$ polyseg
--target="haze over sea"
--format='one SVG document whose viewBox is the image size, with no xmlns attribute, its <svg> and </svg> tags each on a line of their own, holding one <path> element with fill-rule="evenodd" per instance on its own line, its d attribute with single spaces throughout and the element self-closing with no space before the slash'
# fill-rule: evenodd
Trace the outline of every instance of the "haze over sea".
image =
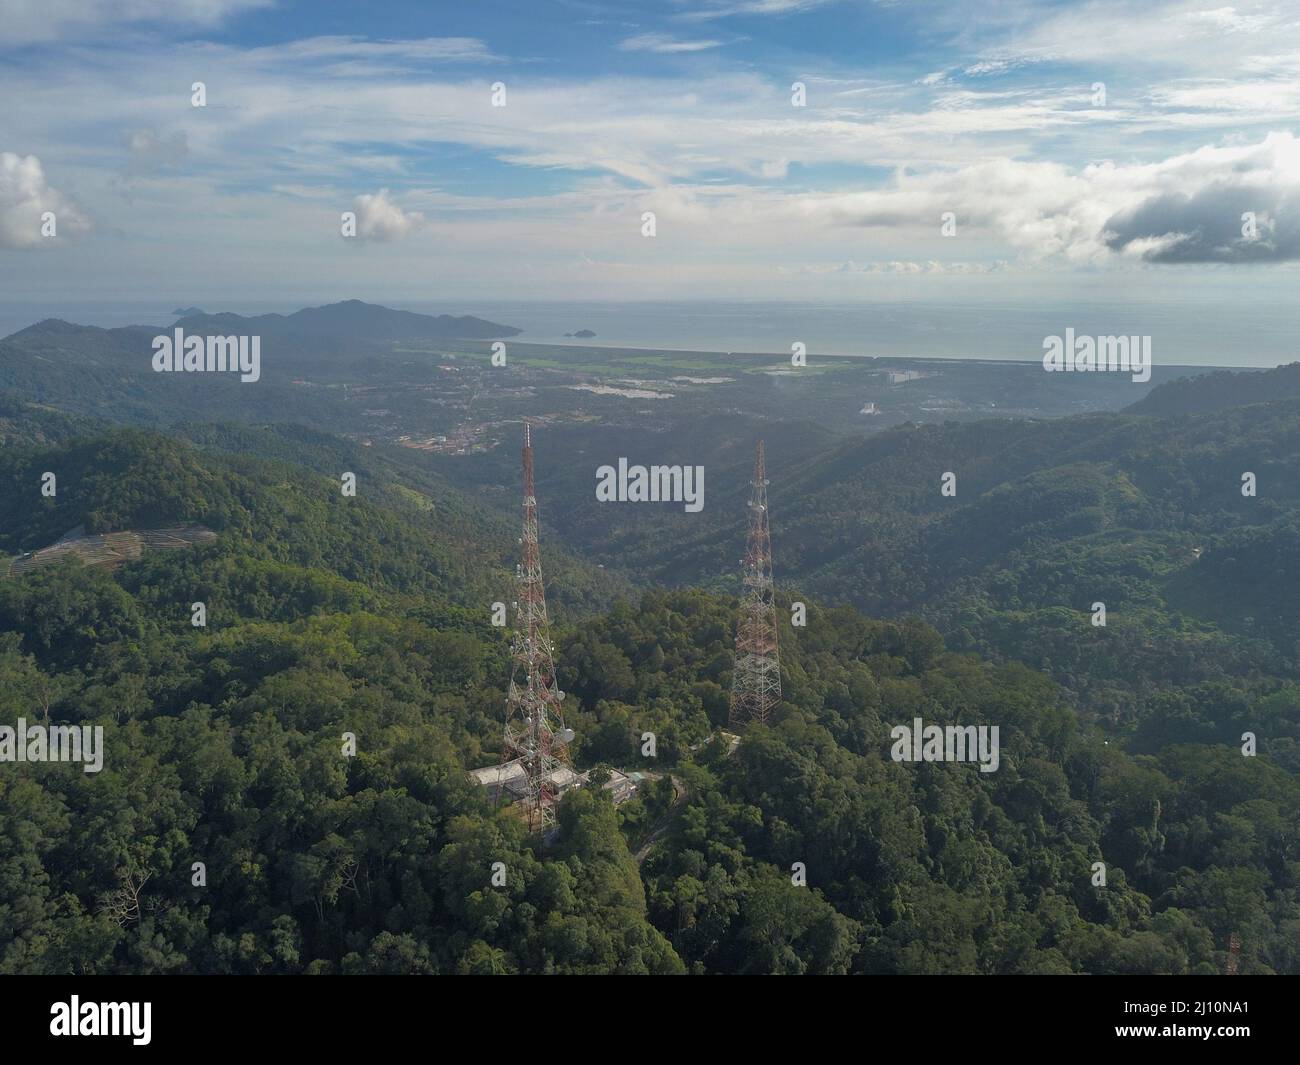
<svg viewBox="0 0 1300 1065">
<path fill-rule="evenodd" d="M 1150 300 L 1119 306 L 1114 302 L 1044 301 L 1032 306 L 991 302 L 907 301 L 838 303 L 762 301 L 451 301 L 432 303 L 368 296 L 366 301 L 429 314 L 470 314 L 524 330 L 514 341 L 595 346 L 788 353 L 792 343 L 802 340 L 810 354 L 1041 360 L 1044 338 L 1073 327 L 1077 335 L 1151 335 L 1157 365 L 1271 366 L 1300 359 L 1300 313 L 1295 305 L 1221 302 L 1208 317 L 1200 300 Z M 0 336 L 48 317 L 107 327 L 131 324 L 170 325 L 173 309 L 191 301 L 158 303 L 0 303 Z M 284 313 L 346 297 L 337 296 L 282 303 L 192 301 L 206 311 L 233 311 L 241 314 Z M 591 329 L 596 338 L 577 339 L 564 334 Z"/>
</svg>

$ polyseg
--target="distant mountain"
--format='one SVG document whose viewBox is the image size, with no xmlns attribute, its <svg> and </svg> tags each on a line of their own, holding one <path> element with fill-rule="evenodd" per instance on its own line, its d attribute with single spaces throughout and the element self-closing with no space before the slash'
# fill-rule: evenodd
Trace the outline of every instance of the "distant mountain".
<svg viewBox="0 0 1300 1065">
<path fill-rule="evenodd" d="M 85 326 L 59 319 L 50 318 L 39 321 L 0 340 L 0 345 L 19 347 L 52 355 L 73 356 L 92 365 L 109 366 L 120 363 L 121 357 L 142 350 L 148 352 L 153 337 L 167 328 L 163 326 L 130 326 L 107 329 L 95 326 Z M 4 368 L 4 361 L 0 359 L 0 369 Z"/>
<path fill-rule="evenodd" d="M 1131 413 L 1167 416 L 1210 412 L 1238 406 L 1300 398 L 1300 361 L 1269 370 L 1243 371 L 1222 371 L 1191 377 L 1180 378 L 1160 385 L 1125 410 Z"/>
<path fill-rule="evenodd" d="M 152 371 L 152 338 L 171 333 L 171 326 L 136 326 L 108 329 L 48 318 L 0 340 L 0 390 L 8 391 L 14 400 L 56 409 L 66 414 L 161 427 L 179 421 L 208 421 L 226 418 L 281 420 L 289 409 L 304 420 L 317 419 L 317 424 L 336 424 L 342 398 L 327 390 L 293 390 L 292 379 L 313 364 L 338 363 L 338 352 L 332 346 L 327 355 L 313 359 L 311 342 L 285 342 L 256 388 L 241 384 L 233 374 L 159 374 Z M 360 356 L 374 354 L 369 347 Z M 358 342 L 350 350 L 365 347 Z"/>
<path fill-rule="evenodd" d="M 193 307 L 174 309 L 171 313 L 177 317 L 186 317 L 206 314 L 201 308 Z"/>
<path fill-rule="evenodd" d="M 522 330 L 471 316 L 429 315 L 392 309 L 358 300 L 350 300 L 318 307 L 303 309 L 288 315 L 272 314 L 246 317 L 231 313 L 198 314 L 183 318 L 177 324 L 188 331 L 207 333 L 245 333 L 262 335 L 264 344 L 269 337 L 345 339 L 355 341 L 387 341 L 446 339 L 492 339 L 519 335 Z"/>
<path fill-rule="evenodd" d="M 429 344 L 455 340 L 476 341 L 518 335 L 518 329 L 469 316 L 428 316 L 352 300 L 284 315 L 199 314 L 181 318 L 173 325 L 138 325 L 107 329 L 48 318 L 0 340 L 0 390 L 10 390 L 15 399 L 47 405 L 66 412 L 140 424 L 169 425 L 177 421 L 249 420 L 284 421 L 288 413 L 303 424 L 338 425 L 345 398 L 339 390 L 298 388 L 294 381 L 346 368 L 349 372 L 359 364 L 373 367 L 401 343 Z M 171 336 L 176 327 L 191 335 L 260 335 L 263 374 L 256 389 L 243 385 L 235 375 L 153 373 L 153 339 L 160 335 Z"/>
</svg>

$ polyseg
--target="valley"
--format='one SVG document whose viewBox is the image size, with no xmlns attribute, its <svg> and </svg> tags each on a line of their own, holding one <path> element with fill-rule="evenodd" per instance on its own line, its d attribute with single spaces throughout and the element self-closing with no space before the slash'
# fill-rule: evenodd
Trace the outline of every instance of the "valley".
<svg viewBox="0 0 1300 1065">
<path fill-rule="evenodd" d="M 789 373 L 769 356 L 535 350 L 508 340 L 506 366 L 494 366 L 488 339 L 431 345 L 349 339 L 338 329 L 318 361 L 263 343 L 261 381 L 184 385 L 138 370 L 139 333 L 55 328 L 1 341 L 0 553 L 43 559 L 0 578 L 0 695 L 16 717 L 104 729 L 102 768 L 90 784 L 43 765 L 5 766 L 0 824 L 35 826 L 2 842 L 0 971 L 456 973 L 1215 973 L 1232 961 L 1252 973 L 1297 971 L 1295 826 L 1300 815 L 1300 618 L 1285 592 L 1296 572 L 1300 400 L 1286 397 L 1289 368 L 1230 378 L 1232 388 L 1272 392 L 1275 402 L 1218 408 L 1201 399 L 1196 375 L 1125 410 L 1134 385 L 1075 374 L 1067 392 L 1038 366 L 917 363 L 904 370 L 846 358 Z M 493 612 L 519 599 L 520 425 L 527 418 L 535 438 L 540 548 L 574 778 L 627 784 L 567 788 L 544 837 L 485 793 L 470 773 L 499 763 L 513 651 Z M 747 501 L 756 439 L 765 440 L 782 700 L 771 723 L 727 733 Z M 697 509 L 622 492 L 597 498 L 598 471 L 621 461 L 708 471 Z M 920 725 L 982 739 L 979 764 L 890 757 L 900 729 Z M 96 553 L 146 530 L 203 529 L 184 550 Z M 28 376 L 57 336 L 67 378 Z M 205 894 L 194 895 L 184 872 L 199 854 L 212 874 Z M 1242 495 L 1242 470 L 1257 474 L 1258 495 Z M 41 496 L 42 473 L 53 471 L 59 492 Z M 1109 869 L 1104 893 L 1093 884 L 1098 859 Z"/>
</svg>

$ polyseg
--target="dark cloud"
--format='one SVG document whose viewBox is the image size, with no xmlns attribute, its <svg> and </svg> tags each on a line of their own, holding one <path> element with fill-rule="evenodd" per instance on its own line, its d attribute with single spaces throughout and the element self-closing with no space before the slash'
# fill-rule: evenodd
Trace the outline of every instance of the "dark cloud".
<svg viewBox="0 0 1300 1065">
<path fill-rule="evenodd" d="M 1193 194 L 1169 193 L 1147 199 L 1136 208 L 1113 215 L 1105 225 L 1105 243 L 1114 251 L 1123 252 L 1136 242 L 1157 239 L 1160 243 L 1140 253 L 1143 260 L 1156 263 L 1230 263 L 1273 262 L 1300 259 L 1300 227 L 1293 209 L 1298 204 L 1294 188 L 1244 188 L 1239 185 L 1211 184 Z M 1243 216 L 1248 211 L 1256 216 L 1257 235 L 1253 240 L 1243 235 Z"/>
</svg>

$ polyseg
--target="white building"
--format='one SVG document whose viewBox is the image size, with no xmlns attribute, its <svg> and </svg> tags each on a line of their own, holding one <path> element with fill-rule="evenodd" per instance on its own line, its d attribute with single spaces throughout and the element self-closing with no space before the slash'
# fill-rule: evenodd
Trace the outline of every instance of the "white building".
<svg viewBox="0 0 1300 1065">
<path fill-rule="evenodd" d="M 516 759 L 499 765 L 472 770 L 467 775 L 479 785 L 486 789 L 495 801 L 504 791 L 517 800 L 525 794 L 525 771 L 520 761 Z M 570 788 L 583 786 L 588 783 L 590 771 L 580 774 L 569 767 L 561 765 L 550 774 L 550 781 L 557 796 Z M 610 791 L 616 804 L 633 797 L 637 789 L 636 783 L 626 774 L 611 768 L 610 778 L 603 786 L 604 790 Z"/>
</svg>

